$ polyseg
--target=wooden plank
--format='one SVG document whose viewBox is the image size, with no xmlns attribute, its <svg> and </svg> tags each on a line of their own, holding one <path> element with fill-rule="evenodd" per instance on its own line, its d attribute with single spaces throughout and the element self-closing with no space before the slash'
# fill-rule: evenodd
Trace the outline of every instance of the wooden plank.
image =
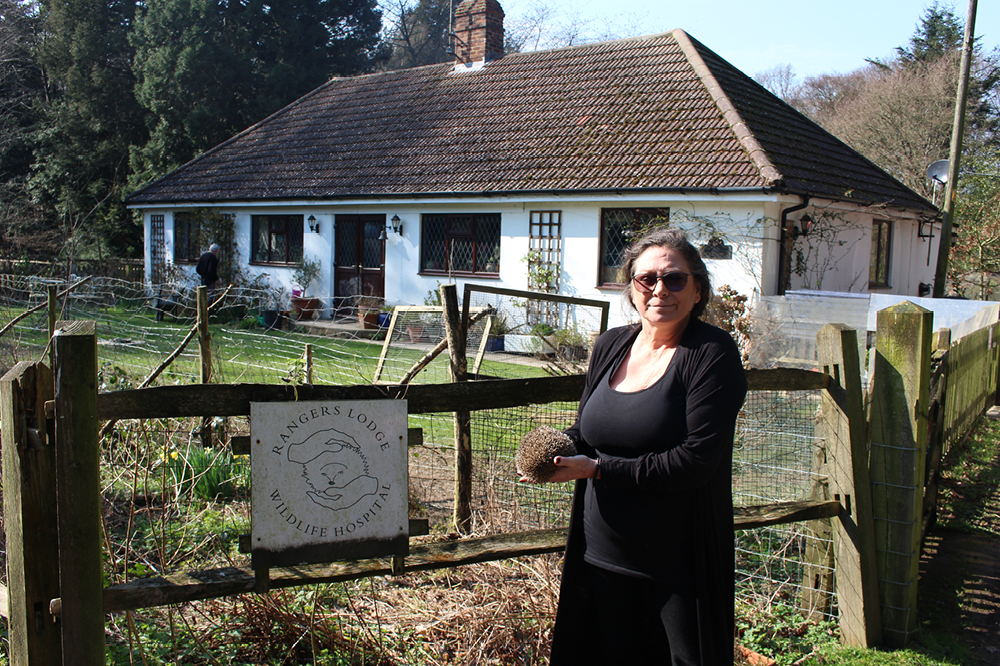
<svg viewBox="0 0 1000 666">
<path fill-rule="evenodd" d="M 57 285 L 51 284 L 47 286 L 47 302 L 48 306 L 47 321 L 47 329 L 49 340 L 53 336 L 55 329 L 55 324 L 58 319 L 59 310 L 58 303 Z M 48 361 L 51 367 L 54 367 L 54 349 L 50 345 Z"/>
<path fill-rule="evenodd" d="M 933 313 L 910 302 L 905 301 L 878 312 L 870 429 L 871 451 L 869 455 L 881 606 L 883 643 L 888 647 L 903 648 L 917 629 L 917 588 L 928 426 L 929 384 Z"/>
<path fill-rule="evenodd" d="M 530 299 L 543 300 L 566 304 L 587 306 L 606 310 L 610 308 L 610 304 L 606 301 L 581 298 L 541 292 L 503 288 L 480 284 L 466 284 L 465 293 L 476 292 L 510 296 L 517 299 Z"/>
<path fill-rule="evenodd" d="M 829 376 L 824 373 L 794 368 L 776 368 L 772 369 L 746 369 L 749 390 L 765 391 L 763 390 L 785 391 L 808 390 L 819 390 L 827 388 L 830 380 Z"/>
<path fill-rule="evenodd" d="M 831 388 L 823 393 L 822 408 L 829 491 L 842 505 L 840 519 L 831 525 L 832 531 L 840 630 L 845 644 L 858 647 L 873 647 L 881 642 L 881 622 L 870 475 L 868 465 L 868 447 L 856 333 L 853 329 L 838 324 L 824 326 L 817 336 L 819 358 L 825 372 L 832 376 Z"/>
<path fill-rule="evenodd" d="M 834 517 L 839 515 L 840 505 L 837 501 L 826 501 L 804 500 L 803 501 L 785 502 L 768 505 L 745 507 L 734 507 L 734 520 L 736 529 L 745 530 L 775 525 Z"/>
<path fill-rule="evenodd" d="M 464 409 L 470 411 L 563 401 L 577 401 L 583 389 L 584 375 L 467 382 L 461 385 L 450 384 L 418 385 L 298 386 L 297 400 L 407 399 L 409 413 L 453 412 Z M 250 401 L 294 401 L 297 392 L 289 385 L 259 384 L 218 384 L 210 385 L 164 386 L 104 393 L 98 395 L 98 415 L 100 419 L 121 418 L 169 418 L 193 416 L 232 416 L 249 415 Z"/>
<path fill-rule="evenodd" d="M 55 445 L 58 525 L 59 529 L 59 579 L 63 610 L 61 617 L 63 653 L 74 665 L 91 666 L 105 663 L 105 633 L 103 612 L 93 602 L 102 592 L 101 509 L 100 458 L 96 402 L 98 359 L 94 321 L 79 322 L 59 321 L 53 340 L 55 351 Z"/>
<path fill-rule="evenodd" d="M 299 386 L 296 393 L 299 400 L 407 399 L 410 414 L 440 412 L 471 411 L 578 400 L 583 388 L 584 375 L 475 381 L 458 386 L 453 384 L 411 385 Z M 209 386 L 189 385 L 142 388 L 98 394 L 99 419 L 177 418 L 195 416 L 248 416 L 250 401 L 291 401 L 297 398 L 292 386 L 271 384 L 219 384 Z M 816 390 L 827 387 L 830 377 L 821 373 L 793 369 L 747 370 L 750 390 Z"/>
<path fill-rule="evenodd" d="M 12 663 L 44 666 L 63 663 L 60 626 L 48 612 L 47 601 L 59 595 L 59 559 L 56 505 L 55 449 L 48 437 L 43 405 L 52 398 L 53 384 L 51 371 L 43 364 L 18 363 L 0 379 L 0 418 L 2 422 L 3 502 L 8 588 L 3 606 L 8 622 L 9 655 Z M 28 432 L 36 429 L 41 440 L 38 446 L 28 445 Z"/>
<path fill-rule="evenodd" d="M 165 605 L 250 592 L 255 589 L 254 571 L 248 567 L 228 567 L 221 569 L 173 574 L 166 576 L 143 579 L 107 588 L 103 591 L 103 609 L 105 613 Z M 410 553 L 405 559 L 403 573 L 455 567 L 469 564 L 558 551 L 565 549 L 566 529 L 556 529 L 469 539 L 458 539 L 426 544 L 411 544 Z M 308 565 L 270 569 L 270 588 L 279 588 L 321 583 L 337 582 L 391 573 L 390 559 Z M 52 610 L 58 614 L 62 600 L 54 600 Z"/>
<path fill-rule="evenodd" d="M 254 591 L 254 571 L 248 567 L 228 567 L 220 569 L 179 573 L 137 580 L 103 590 L 103 611 L 108 613 L 226 596 Z M 566 528 L 553 529 L 495 535 L 487 537 L 451 539 L 435 542 L 411 543 L 409 555 L 405 559 L 403 573 L 432 570 L 539 554 L 560 552 L 565 548 Z M 275 588 L 344 581 L 373 576 L 393 574 L 390 559 L 308 565 L 271 569 L 269 586 Z M 803 501 L 756 507 L 744 507 L 733 510 L 736 529 L 746 529 L 839 515 L 839 502 L 817 502 Z M 50 608 L 58 616 L 62 600 L 55 599 Z"/>
</svg>

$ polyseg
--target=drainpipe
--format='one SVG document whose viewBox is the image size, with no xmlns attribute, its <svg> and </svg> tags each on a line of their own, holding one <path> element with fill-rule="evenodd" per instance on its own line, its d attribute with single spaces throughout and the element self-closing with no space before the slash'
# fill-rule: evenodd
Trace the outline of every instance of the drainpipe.
<svg viewBox="0 0 1000 666">
<path fill-rule="evenodd" d="M 786 263 L 788 259 L 786 256 L 786 245 L 787 217 L 789 213 L 795 212 L 803 209 L 808 206 L 810 199 L 810 195 L 803 195 L 803 203 L 783 209 L 780 216 L 779 258 L 779 266 L 778 283 L 776 291 L 777 295 L 784 295 L 785 291 L 785 281 Z"/>
</svg>

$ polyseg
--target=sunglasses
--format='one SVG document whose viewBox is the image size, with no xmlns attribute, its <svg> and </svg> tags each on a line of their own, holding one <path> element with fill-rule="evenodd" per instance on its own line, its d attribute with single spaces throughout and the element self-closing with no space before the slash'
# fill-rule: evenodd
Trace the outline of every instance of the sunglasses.
<svg viewBox="0 0 1000 666">
<path fill-rule="evenodd" d="M 648 293 L 653 291 L 659 281 L 662 281 L 667 290 L 674 292 L 678 292 L 684 289 L 688 283 L 688 279 L 691 274 L 680 271 L 674 271 L 661 275 L 657 275 L 653 273 L 644 273 L 633 276 L 632 280 L 637 290 L 644 293 Z"/>
</svg>

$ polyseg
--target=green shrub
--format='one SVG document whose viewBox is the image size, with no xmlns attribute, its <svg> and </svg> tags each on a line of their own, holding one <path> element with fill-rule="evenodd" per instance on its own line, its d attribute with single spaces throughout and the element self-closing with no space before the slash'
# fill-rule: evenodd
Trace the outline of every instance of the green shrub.
<svg viewBox="0 0 1000 666">
<path fill-rule="evenodd" d="M 250 470 L 247 456 L 235 456 L 227 449 L 214 450 L 192 445 L 186 450 L 173 450 L 168 453 L 166 463 L 174 485 L 176 495 L 191 494 L 195 497 L 207 501 L 235 498 L 249 487 Z"/>
</svg>

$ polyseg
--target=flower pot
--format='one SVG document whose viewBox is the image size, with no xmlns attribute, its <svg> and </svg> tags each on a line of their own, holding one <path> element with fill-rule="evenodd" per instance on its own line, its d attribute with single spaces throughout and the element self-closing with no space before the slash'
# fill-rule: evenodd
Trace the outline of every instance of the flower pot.
<svg viewBox="0 0 1000 666">
<path fill-rule="evenodd" d="M 379 328 L 379 310 L 361 308 L 358 311 L 359 322 L 364 329 L 375 329 Z"/>
<path fill-rule="evenodd" d="M 313 318 L 315 314 L 320 308 L 320 299 L 311 297 L 293 297 L 291 301 L 297 320 L 309 320 Z"/>
<path fill-rule="evenodd" d="M 411 325 L 407 327 L 407 333 L 411 343 L 417 343 L 425 340 L 425 327 L 422 325 Z"/>
<path fill-rule="evenodd" d="M 378 316 L 378 324 L 379 328 L 387 328 L 391 322 L 392 314 L 391 312 L 380 312 Z"/>
<path fill-rule="evenodd" d="M 274 329 L 278 327 L 279 323 L 279 314 L 277 310 L 262 310 L 258 319 L 259 323 L 266 329 Z"/>
<path fill-rule="evenodd" d="M 489 352 L 500 352 L 504 351 L 504 336 L 488 336 L 487 342 L 485 350 Z"/>
</svg>

